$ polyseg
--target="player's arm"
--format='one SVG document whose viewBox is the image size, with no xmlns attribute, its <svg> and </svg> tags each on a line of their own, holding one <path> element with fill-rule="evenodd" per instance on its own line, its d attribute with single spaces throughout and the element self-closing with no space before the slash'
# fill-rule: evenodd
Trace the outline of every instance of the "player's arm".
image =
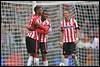
<svg viewBox="0 0 100 67">
<path fill-rule="evenodd" d="M 78 37 L 79 33 L 79 29 L 75 29 L 75 30 L 76 42 L 77 43 L 79 39 Z"/>
<path fill-rule="evenodd" d="M 26 28 L 30 31 L 34 31 L 35 29 L 36 28 L 32 27 L 28 24 L 27 23 Z"/>
<path fill-rule="evenodd" d="M 36 18 L 32 17 L 32 18 L 28 24 L 27 23 L 26 28 L 30 31 L 34 31 L 36 28 L 34 24 L 34 20 L 36 20 Z"/>
<path fill-rule="evenodd" d="M 40 28 L 37 29 L 38 33 L 43 34 L 47 34 L 50 27 L 50 21 L 47 21 L 47 25 L 43 26 L 48 29 L 46 31 Z"/>
<path fill-rule="evenodd" d="M 45 25 L 47 32 L 49 30 L 50 26 L 50 20 L 47 20 L 47 25 Z"/>
<path fill-rule="evenodd" d="M 63 42 L 63 38 L 64 28 L 61 27 L 61 36 L 60 41 Z"/>
<path fill-rule="evenodd" d="M 75 31 L 76 43 L 78 42 L 79 38 L 78 39 L 79 33 L 79 27 L 77 22 L 74 18 L 75 26 Z"/>
<path fill-rule="evenodd" d="M 65 22 L 61 21 L 61 30 L 60 28 L 61 34 L 61 39 L 60 37 L 61 41 L 62 42 L 63 42 L 63 38 L 64 30 L 64 23 Z"/>
<path fill-rule="evenodd" d="M 39 34 L 48 34 L 48 31 L 40 30 L 42 29 L 38 28 L 37 31 Z"/>
<path fill-rule="evenodd" d="M 42 30 L 47 31 L 48 30 L 48 26 L 44 26 L 38 23 L 37 22 L 37 27 L 41 28 Z"/>
</svg>

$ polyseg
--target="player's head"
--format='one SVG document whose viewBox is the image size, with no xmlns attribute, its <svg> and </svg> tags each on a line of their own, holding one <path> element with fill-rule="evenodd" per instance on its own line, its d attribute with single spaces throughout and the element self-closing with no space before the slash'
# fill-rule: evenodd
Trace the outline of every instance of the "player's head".
<svg viewBox="0 0 100 67">
<path fill-rule="evenodd" d="M 47 17 L 48 19 L 48 15 L 47 10 L 43 10 L 43 12 L 42 17 L 46 19 Z"/>
<path fill-rule="evenodd" d="M 43 11 L 43 8 L 41 6 L 37 6 L 34 8 L 35 14 L 42 15 Z"/>
<path fill-rule="evenodd" d="M 65 18 L 69 18 L 70 16 L 70 11 L 67 9 L 65 9 L 64 12 L 64 16 Z"/>
<path fill-rule="evenodd" d="M 46 20 L 48 17 L 48 15 L 47 10 L 43 10 L 43 12 L 41 16 L 41 18 L 42 22 Z"/>
</svg>

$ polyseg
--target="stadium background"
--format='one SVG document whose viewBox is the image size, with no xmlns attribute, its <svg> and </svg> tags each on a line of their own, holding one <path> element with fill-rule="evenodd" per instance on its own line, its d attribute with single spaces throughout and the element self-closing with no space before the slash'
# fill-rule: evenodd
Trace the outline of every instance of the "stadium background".
<svg viewBox="0 0 100 67">
<path fill-rule="evenodd" d="M 63 10 L 67 8 L 70 10 L 72 15 L 74 16 L 78 23 L 80 27 L 80 33 L 84 32 L 85 34 L 89 34 L 92 39 L 94 35 L 94 33 L 99 31 L 99 2 L 89 1 L 69 1 L 63 2 L 65 1 L 1 1 L 1 66 L 12 66 L 10 65 L 19 66 L 25 66 L 27 62 L 28 56 L 25 43 L 25 34 L 27 31 L 25 27 L 25 23 L 26 25 L 30 20 L 32 16 L 33 12 L 33 9 L 35 5 L 39 5 L 44 6 L 42 7 L 48 11 L 49 18 L 51 19 L 51 26 L 52 32 L 49 32 L 48 37 L 48 52 L 47 56 L 49 64 L 50 65 L 59 65 L 59 63 L 63 61 L 62 50 L 57 43 L 57 42 L 60 38 L 61 35 L 60 30 L 60 22 L 63 17 Z M 85 61 L 84 63 L 83 60 L 87 59 L 85 57 L 85 52 L 89 52 L 85 49 L 77 49 L 77 54 L 79 61 L 80 65 L 86 65 Z M 96 61 L 90 64 L 91 66 L 94 65 L 98 66 L 99 64 L 99 50 L 97 49 L 93 49 L 92 52 L 93 56 L 92 57 L 94 58 L 93 61 Z M 41 61 L 41 54 L 39 54 L 40 58 L 40 65 L 43 65 Z M 81 55 L 81 59 L 80 57 Z"/>
</svg>

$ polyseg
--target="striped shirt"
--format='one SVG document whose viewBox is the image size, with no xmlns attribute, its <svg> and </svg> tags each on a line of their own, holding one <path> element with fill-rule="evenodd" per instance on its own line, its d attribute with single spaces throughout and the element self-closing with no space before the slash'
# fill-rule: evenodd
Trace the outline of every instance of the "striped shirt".
<svg viewBox="0 0 100 67">
<path fill-rule="evenodd" d="M 41 23 L 41 18 L 38 16 L 33 16 L 32 19 L 31 19 L 29 24 L 30 26 L 34 26 L 34 21 L 39 22 L 37 23 Z M 29 31 L 26 36 L 31 37 L 33 39 L 37 39 L 38 41 L 37 33 L 36 29 L 35 31 Z"/>
<path fill-rule="evenodd" d="M 75 19 L 73 18 L 71 18 L 70 21 L 65 22 L 65 20 L 62 20 L 61 23 L 61 30 L 62 28 L 64 32 L 63 35 L 63 42 L 75 42 L 76 37 L 75 34 L 75 28 L 79 27 L 78 26 L 78 25 Z"/>
<path fill-rule="evenodd" d="M 39 34 L 40 43 L 41 42 L 47 42 L 47 34 Z M 49 26 L 50 29 L 50 21 L 46 19 L 42 24 L 42 25 L 47 26 Z"/>
</svg>

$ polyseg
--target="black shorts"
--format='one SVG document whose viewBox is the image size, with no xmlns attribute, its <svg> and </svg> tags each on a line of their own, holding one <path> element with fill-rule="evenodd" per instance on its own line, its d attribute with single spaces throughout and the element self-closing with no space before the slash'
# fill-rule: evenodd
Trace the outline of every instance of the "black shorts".
<svg viewBox="0 0 100 67">
<path fill-rule="evenodd" d="M 67 42 L 63 43 L 63 55 L 69 55 L 75 53 L 75 50 L 76 46 L 74 42 L 66 43 Z"/>
<path fill-rule="evenodd" d="M 47 47 L 46 43 L 37 41 L 36 40 L 26 36 L 26 44 L 27 52 L 32 54 L 36 54 L 37 52 L 39 55 L 39 48 L 41 52 L 41 53 L 45 53 L 45 55 L 48 51 L 47 52 Z M 37 44 L 36 45 L 36 43 L 37 43 Z"/>
<path fill-rule="evenodd" d="M 39 42 L 38 46 L 39 44 L 39 48 L 42 54 L 47 54 L 48 52 L 48 50 L 47 43 L 43 42 Z"/>
<path fill-rule="evenodd" d="M 32 54 L 36 53 L 36 40 L 31 38 L 27 36 L 26 37 L 26 44 L 27 52 Z"/>
</svg>

